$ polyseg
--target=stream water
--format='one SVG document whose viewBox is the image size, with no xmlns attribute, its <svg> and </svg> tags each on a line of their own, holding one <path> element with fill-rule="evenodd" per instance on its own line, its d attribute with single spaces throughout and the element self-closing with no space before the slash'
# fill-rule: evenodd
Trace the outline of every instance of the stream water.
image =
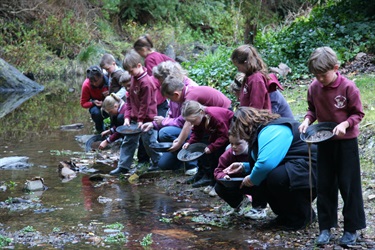
<svg viewBox="0 0 375 250">
<path fill-rule="evenodd" d="M 34 164 L 30 168 L 22 170 L 0 170 L 0 180 L 7 183 L 13 183 L 17 185 L 0 192 L 0 203 L 10 198 L 19 197 L 28 199 L 38 198 L 43 207 L 35 207 L 23 210 L 12 211 L 5 209 L 0 209 L 0 228 L 8 232 L 15 232 L 27 226 L 31 226 L 43 235 L 50 235 L 57 228 L 64 233 L 77 232 L 89 234 L 92 229 L 118 222 L 126 227 L 122 230 L 128 235 L 128 243 L 124 246 L 115 244 L 110 247 L 122 249 L 143 249 L 140 243 L 147 234 L 152 233 L 153 243 L 150 249 L 236 249 L 249 248 L 245 238 L 248 233 L 240 229 L 229 230 L 213 227 L 210 231 L 197 232 L 190 223 L 166 223 L 159 221 L 163 216 L 171 217 L 174 212 L 183 209 L 207 210 L 204 203 L 184 201 L 177 202 L 152 183 L 147 183 L 140 185 L 133 185 L 129 183 L 114 183 L 98 187 L 88 179 L 88 175 L 79 173 L 78 177 L 68 182 L 62 182 L 57 173 L 57 167 L 60 161 L 70 159 L 71 155 L 61 154 L 55 152 L 84 152 L 83 146 L 75 139 L 77 135 L 88 134 L 92 132 L 93 124 L 90 120 L 88 112 L 79 106 L 79 92 L 58 91 L 57 93 L 41 93 L 28 100 L 10 113 L 1 118 L 0 139 L 0 158 L 12 156 L 29 156 L 29 163 Z M 43 177 L 48 190 L 30 193 L 22 191 L 25 181 L 35 176 Z M 79 241 L 73 240 L 64 247 L 75 249 L 92 248 L 95 246 Z M 80 130 L 67 131 L 61 130 L 59 126 L 74 123 L 84 123 L 84 128 Z M 98 197 L 106 197 L 113 200 L 103 204 L 98 201 Z M 20 249 L 30 247 L 17 243 L 15 249 Z M 44 248 L 54 248 L 44 242 Z"/>
</svg>

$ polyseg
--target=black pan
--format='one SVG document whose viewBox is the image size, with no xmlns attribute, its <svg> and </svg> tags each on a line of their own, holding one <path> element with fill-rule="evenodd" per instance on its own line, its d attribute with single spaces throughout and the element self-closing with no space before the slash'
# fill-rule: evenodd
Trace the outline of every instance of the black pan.
<svg viewBox="0 0 375 250">
<path fill-rule="evenodd" d="M 116 130 L 117 132 L 125 135 L 136 134 L 141 133 L 142 131 L 138 126 L 137 124 L 131 124 L 128 126 L 123 125 L 116 128 Z"/>
<path fill-rule="evenodd" d="M 322 122 L 315 124 L 308 127 L 305 133 L 301 133 L 300 136 L 301 140 L 302 140 L 308 143 L 317 143 L 325 141 L 330 139 L 334 136 L 333 131 L 333 130 L 337 125 L 337 123 L 331 122 Z"/>
<path fill-rule="evenodd" d="M 102 137 L 99 133 L 98 135 L 94 135 L 87 140 L 85 144 L 85 148 L 86 152 L 88 152 L 92 151 L 97 150 L 100 143 L 102 141 L 106 139 L 106 137 Z"/>
<path fill-rule="evenodd" d="M 186 149 L 181 149 L 177 155 L 177 158 L 181 161 L 185 161 L 183 162 L 195 160 L 204 154 L 204 150 L 207 146 L 206 144 L 202 143 L 196 143 L 189 145 L 190 146 Z"/>
<path fill-rule="evenodd" d="M 156 151 L 157 152 L 168 152 L 168 149 L 174 144 L 171 142 L 161 142 L 157 143 L 154 143 L 150 144 L 150 148 Z"/>
</svg>

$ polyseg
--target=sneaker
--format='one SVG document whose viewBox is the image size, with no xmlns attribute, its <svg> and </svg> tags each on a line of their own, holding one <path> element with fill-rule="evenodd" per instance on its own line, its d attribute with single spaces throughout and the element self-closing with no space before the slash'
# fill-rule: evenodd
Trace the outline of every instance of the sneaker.
<svg viewBox="0 0 375 250">
<path fill-rule="evenodd" d="M 242 201 L 238 207 L 237 206 L 237 210 L 239 215 L 243 215 L 247 213 L 251 210 L 252 206 L 251 205 L 251 200 L 246 196 L 245 195 Z"/>
<path fill-rule="evenodd" d="M 198 170 L 198 167 L 190 169 L 188 169 L 185 173 L 185 175 L 192 176 L 196 174 Z"/>
<path fill-rule="evenodd" d="M 212 188 L 210 192 L 208 193 L 210 197 L 214 197 L 218 195 L 217 194 L 215 190 L 215 188 Z"/>
<path fill-rule="evenodd" d="M 209 194 L 210 192 L 214 187 L 209 185 L 210 186 L 205 187 L 203 191 L 204 193 Z"/>
<path fill-rule="evenodd" d="M 243 215 L 246 217 L 254 220 L 258 220 L 265 219 L 267 217 L 266 208 L 253 208 L 247 213 Z"/>
</svg>

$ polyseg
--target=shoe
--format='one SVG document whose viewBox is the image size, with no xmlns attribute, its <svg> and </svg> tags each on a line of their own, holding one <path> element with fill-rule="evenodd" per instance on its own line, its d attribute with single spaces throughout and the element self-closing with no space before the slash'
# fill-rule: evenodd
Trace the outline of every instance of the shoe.
<svg viewBox="0 0 375 250">
<path fill-rule="evenodd" d="M 198 169 L 198 167 L 190 169 L 188 169 L 185 173 L 185 175 L 192 176 L 193 176 L 197 173 Z"/>
<path fill-rule="evenodd" d="M 212 188 L 210 192 L 208 193 L 210 197 L 216 197 L 217 195 L 216 190 L 215 192 L 215 188 Z"/>
<path fill-rule="evenodd" d="M 208 194 L 214 187 L 210 185 L 206 187 L 203 191 L 205 194 Z"/>
<path fill-rule="evenodd" d="M 211 184 L 211 180 L 212 179 L 208 178 L 205 174 L 201 179 L 192 184 L 192 187 L 195 188 L 206 186 L 209 186 Z"/>
<path fill-rule="evenodd" d="M 155 163 L 152 164 L 149 166 L 147 171 L 149 172 L 153 171 L 157 171 L 161 170 L 158 166 L 158 164 L 157 163 L 153 164 Z"/>
<path fill-rule="evenodd" d="M 129 173 L 129 170 L 124 168 L 118 167 L 117 168 L 109 172 L 110 175 L 117 176 L 121 174 L 125 174 Z"/>
<path fill-rule="evenodd" d="M 355 244 L 357 239 L 357 234 L 355 230 L 353 233 L 346 231 L 344 231 L 343 235 L 339 241 L 339 245 L 345 247 L 349 245 L 351 245 Z"/>
<path fill-rule="evenodd" d="M 258 220 L 265 219 L 267 217 L 266 208 L 251 208 L 251 210 L 243 215 L 246 217 L 254 220 Z"/>
<path fill-rule="evenodd" d="M 251 202 L 251 201 L 248 196 L 245 195 L 243 198 L 243 199 L 237 208 L 238 213 L 239 215 L 243 215 L 247 213 L 252 209 Z"/>
<path fill-rule="evenodd" d="M 184 183 L 187 184 L 191 184 L 197 182 L 199 180 L 203 177 L 203 173 L 198 171 L 196 174 L 187 179 Z"/>
<path fill-rule="evenodd" d="M 331 234 L 329 229 L 325 229 L 325 230 L 320 231 L 320 235 L 318 237 L 316 241 L 316 245 L 323 245 L 328 244 L 331 238 Z"/>
</svg>

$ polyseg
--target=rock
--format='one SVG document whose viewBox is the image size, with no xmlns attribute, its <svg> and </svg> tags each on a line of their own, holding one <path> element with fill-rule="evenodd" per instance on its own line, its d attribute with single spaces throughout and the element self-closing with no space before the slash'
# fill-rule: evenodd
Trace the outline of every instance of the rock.
<svg viewBox="0 0 375 250">
<path fill-rule="evenodd" d="M 17 169 L 24 169 L 29 167 L 33 165 L 33 164 L 28 163 L 29 157 L 23 156 L 14 156 L 12 157 L 5 157 L 0 159 L 0 169 L 14 170 Z"/>
<path fill-rule="evenodd" d="M 375 194 L 371 195 L 369 195 L 368 198 L 369 201 L 374 200 L 375 200 Z"/>
<path fill-rule="evenodd" d="M 46 186 L 44 184 L 44 179 L 40 177 L 35 177 L 31 180 L 26 180 L 24 188 L 24 190 L 29 191 L 36 191 L 45 190 L 46 188 Z"/>
<path fill-rule="evenodd" d="M 175 60 L 176 59 L 176 55 L 173 47 L 171 44 L 169 44 L 166 49 L 165 54 L 169 57 Z"/>
<path fill-rule="evenodd" d="M 11 92 L 16 91 L 20 91 L 24 92 L 29 91 L 40 91 L 44 90 L 44 87 L 40 85 L 23 74 L 14 67 L 2 59 L 0 57 L 0 90 L 3 91 L 7 91 Z"/>
<path fill-rule="evenodd" d="M 72 130 L 75 131 L 83 128 L 84 127 L 83 123 L 74 123 L 76 124 L 62 125 L 61 124 L 60 129 L 63 130 L 67 131 L 70 130 L 68 131 Z"/>
<path fill-rule="evenodd" d="M 71 164 L 68 163 L 70 162 L 62 161 L 61 161 L 58 166 L 58 170 L 59 176 L 63 179 L 71 180 L 72 179 L 76 177 L 76 172 L 71 169 Z"/>
</svg>

